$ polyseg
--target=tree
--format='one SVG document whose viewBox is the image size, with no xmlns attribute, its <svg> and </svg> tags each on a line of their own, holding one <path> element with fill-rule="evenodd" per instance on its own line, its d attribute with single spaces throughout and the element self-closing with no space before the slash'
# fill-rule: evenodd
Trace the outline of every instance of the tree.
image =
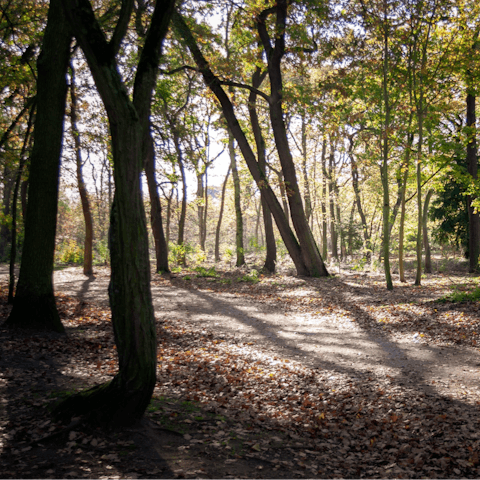
<svg viewBox="0 0 480 480">
<path fill-rule="evenodd" d="M 75 155 L 76 161 L 76 173 L 77 181 L 82 207 L 84 217 L 85 227 L 84 257 L 83 274 L 89 276 L 93 275 L 93 221 L 88 194 L 83 177 L 83 165 L 80 134 L 77 124 L 77 98 L 75 88 L 75 71 L 72 64 L 70 66 L 70 91 L 71 103 L 70 114 L 72 134 L 74 142 Z"/>
<path fill-rule="evenodd" d="M 236 140 L 251 173 L 261 192 L 265 196 L 278 228 L 299 275 L 324 276 L 328 274 L 303 213 L 303 219 L 294 220 L 298 227 L 308 227 L 308 231 L 303 228 L 299 228 L 297 232 L 303 243 L 299 243 L 289 226 L 282 208 L 270 186 L 268 180 L 259 167 L 254 153 L 236 117 L 232 103 L 222 86 L 222 82 L 216 77 L 212 71 L 209 64 L 200 50 L 187 24 L 180 14 L 176 12 L 173 18 L 175 29 L 186 44 L 205 82 L 217 98 L 221 106 L 222 111 L 230 129 Z M 285 167 L 289 166 L 289 174 L 285 177 L 293 180 L 295 170 L 290 153 L 287 153 Z M 294 200 L 298 216 L 303 210 L 298 187 L 295 183 L 298 194 Z M 263 97 L 268 99 L 270 103 L 276 101 L 262 93 Z M 223 82 L 230 85 L 235 82 Z"/>
<path fill-rule="evenodd" d="M 151 96 L 155 85 L 163 40 L 166 34 L 174 2 L 170 0 L 157 1 L 140 55 L 136 71 L 132 100 L 129 96 L 120 74 L 116 56 L 127 31 L 133 8 L 133 0 L 123 2 L 116 26 L 108 42 L 88 0 L 63 0 L 64 9 L 72 30 L 84 54 L 109 118 L 114 168 L 115 192 L 111 213 L 110 226 L 111 276 L 109 288 L 112 322 L 119 361 L 119 370 L 112 381 L 69 397 L 56 408 L 56 415 L 61 418 L 84 414 L 103 425 L 113 427 L 133 424 L 142 416 L 150 400 L 156 382 L 156 333 L 150 286 L 150 275 L 146 223 L 140 184 L 140 174 L 144 164 L 146 152 L 145 139 L 148 134 Z"/>
<path fill-rule="evenodd" d="M 64 332 L 55 303 L 52 280 L 55 242 L 60 156 L 62 144 L 64 116 L 67 90 L 66 76 L 70 54 L 71 33 L 62 12 L 60 0 L 51 0 L 47 24 L 42 46 L 42 51 L 38 59 L 37 106 L 34 135 L 34 143 L 30 161 L 30 178 L 25 229 L 25 238 L 19 277 L 13 308 L 5 324 L 11 327 L 24 327 Z"/>
</svg>

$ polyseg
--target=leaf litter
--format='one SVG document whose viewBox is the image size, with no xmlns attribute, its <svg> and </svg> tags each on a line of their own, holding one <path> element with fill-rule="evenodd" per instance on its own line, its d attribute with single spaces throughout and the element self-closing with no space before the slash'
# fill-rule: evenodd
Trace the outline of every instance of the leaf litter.
<svg viewBox="0 0 480 480">
<path fill-rule="evenodd" d="M 72 427 L 54 423 L 47 408 L 68 393 L 112 378 L 118 368 L 108 308 L 60 294 L 57 299 L 62 320 L 69 333 L 68 337 L 2 330 L 2 352 L 0 358 L 0 470 L 3 478 L 93 478 L 226 478 L 439 478 L 479 478 L 480 429 L 478 424 L 480 397 L 472 387 L 422 389 L 415 383 L 400 383 L 396 377 L 376 371 L 342 371 L 304 365 L 301 361 L 276 355 L 255 342 L 241 342 L 179 318 L 164 318 L 158 325 L 158 374 L 154 397 L 146 415 L 150 422 L 141 429 L 107 434 L 81 423 Z M 421 296 L 401 303 L 380 291 L 368 301 L 354 277 L 347 287 L 358 311 L 354 321 L 393 336 L 418 334 L 418 341 L 461 348 L 475 347 L 473 332 L 479 331 L 478 304 L 439 304 L 431 301 L 446 289 L 441 280 L 422 289 Z M 286 310 L 307 313 L 325 310 L 345 322 L 345 303 L 326 295 L 333 282 L 315 283 L 316 291 L 297 295 L 311 286 L 308 281 L 283 277 L 280 289 L 266 280 L 254 285 L 214 283 L 201 279 L 187 288 L 215 290 L 253 297 L 260 302 L 276 301 L 280 295 Z M 1 291 L 3 318 L 8 315 L 5 286 Z M 163 445 L 161 456 L 151 450 L 155 443 Z M 397 293 L 399 298 L 409 295 L 404 291 Z"/>
</svg>

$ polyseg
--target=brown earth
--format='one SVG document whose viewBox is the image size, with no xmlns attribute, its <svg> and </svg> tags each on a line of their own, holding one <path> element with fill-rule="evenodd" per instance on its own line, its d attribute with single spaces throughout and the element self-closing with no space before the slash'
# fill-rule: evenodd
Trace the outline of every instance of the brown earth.
<svg viewBox="0 0 480 480">
<path fill-rule="evenodd" d="M 331 279 L 311 279 L 286 275 L 260 276 L 245 270 L 228 271 L 209 278 L 207 269 L 166 276 L 152 275 L 152 290 L 159 331 L 159 379 L 152 404 L 143 424 L 133 429 L 108 434 L 77 421 L 66 427 L 52 421 L 47 407 L 70 391 L 107 380 L 114 374 L 114 352 L 105 353 L 113 343 L 107 316 L 108 269 L 97 269 L 95 277 L 86 278 L 77 267 L 56 271 L 55 283 L 69 340 L 55 335 L 0 330 L 3 347 L 0 356 L 0 478 L 57 478 L 72 477 L 119 478 L 291 478 L 478 477 L 479 352 L 475 338 L 480 331 L 478 302 L 458 304 L 434 302 L 456 288 L 470 290 L 476 280 L 462 275 L 431 275 L 420 288 L 397 283 L 393 292 L 386 292 L 380 276 L 346 272 Z M 2 306 L 2 315 L 7 316 L 9 307 Z"/>
</svg>

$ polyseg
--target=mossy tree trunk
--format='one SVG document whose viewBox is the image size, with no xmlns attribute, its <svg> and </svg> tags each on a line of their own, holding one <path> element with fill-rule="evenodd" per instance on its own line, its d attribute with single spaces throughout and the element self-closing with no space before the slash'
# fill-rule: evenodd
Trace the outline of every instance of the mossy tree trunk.
<svg viewBox="0 0 480 480">
<path fill-rule="evenodd" d="M 103 425 L 109 427 L 132 425 L 141 418 L 150 400 L 156 381 L 156 333 L 150 286 L 150 273 L 146 222 L 141 191 L 140 176 L 147 152 L 144 140 L 149 124 L 150 103 L 161 53 L 161 44 L 166 33 L 174 1 L 167 0 L 156 2 L 149 30 L 142 48 L 135 78 L 133 101 L 129 97 L 118 70 L 115 56 L 126 32 L 133 7 L 133 1 L 123 2 L 119 20 L 111 41 L 107 42 L 88 0 L 64 0 L 63 4 L 73 32 L 84 53 L 107 112 L 110 125 L 114 171 L 115 191 L 111 214 L 110 232 L 111 278 L 109 289 L 109 296 L 112 313 L 112 321 L 119 362 L 119 371 L 112 381 L 70 397 L 58 406 L 55 413 L 60 418 L 67 419 L 72 416 L 84 414 Z"/>
<path fill-rule="evenodd" d="M 70 54 L 71 33 L 61 8 L 61 0 L 51 0 L 41 53 L 37 63 L 38 70 L 37 91 L 37 110 L 34 134 L 34 143 L 30 160 L 28 199 L 25 228 L 25 236 L 19 277 L 12 311 L 6 322 L 9 327 L 20 327 L 64 332 L 55 303 L 53 287 L 53 272 L 60 163 L 67 89 L 66 76 Z"/>
</svg>

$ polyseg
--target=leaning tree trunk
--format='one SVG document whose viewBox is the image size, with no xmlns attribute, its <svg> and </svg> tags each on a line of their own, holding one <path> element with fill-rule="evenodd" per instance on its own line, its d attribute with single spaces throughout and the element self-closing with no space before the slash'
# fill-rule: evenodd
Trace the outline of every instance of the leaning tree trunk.
<svg viewBox="0 0 480 480">
<path fill-rule="evenodd" d="M 281 61 L 285 51 L 285 30 L 288 4 L 287 0 L 277 0 L 274 8 L 276 15 L 276 33 L 273 46 L 266 24 L 266 19 L 271 12 L 269 8 L 258 16 L 256 26 L 266 54 L 268 65 L 268 71 L 270 82 L 270 98 L 269 105 L 271 125 L 286 187 L 292 222 L 300 245 L 304 262 L 311 276 L 328 276 L 328 272 L 316 244 L 306 217 L 300 192 L 293 160 L 288 140 L 283 111 L 283 84 L 281 66 Z"/>
<path fill-rule="evenodd" d="M 25 236 L 20 271 L 13 308 L 5 324 L 11 327 L 24 327 L 64 332 L 55 303 L 53 288 L 53 272 L 55 241 L 60 160 L 67 89 L 66 77 L 70 52 L 70 30 L 62 13 L 60 0 L 51 0 L 41 54 L 38 60 L 37 101 L 37 111 L 35 123 L 34 142 L 30 163 L 28 200 L 25 229 Z"/>
<path fill-rule="evenodd" d="M 274 217 L 281 236 L 299 275 L 312 275 L 304 260 L 301 248 L 294 234 L 290 228 L 284 213 L 265 175 L 261 172 L 254 153 L 236 117 L 232 103 L 223 88 L 219 79 L 213 74 L 207 61 L 199 49 L 193 36 L 181 15 L 175 12 L 173 19 L 174 26 L 178 33 L 182 37 L 191 53 L 204 79 L 205 83 L 211 90 L 217 98 L 229 127 L 236 140 L 249 169 L 257 185 L 264 193 L 268 206 Z"/>
<path fill-rule="evenodd" d="M 93 221 L 88 194 L 83 177 L 80 133 L 77 124 L 77 99 L 75 89 L 75 73 L 72 63 L 70 67 L 71 80 L 70 87 L 71 105 L 70 114 L 72 134 L 74 141 L 76 164 L 76 171 L 77 181 L 85 224 L 84 258 L 83 267 L 83 271 L 84 275 L 89 276 L 93 275 Z"/>
</svg>

